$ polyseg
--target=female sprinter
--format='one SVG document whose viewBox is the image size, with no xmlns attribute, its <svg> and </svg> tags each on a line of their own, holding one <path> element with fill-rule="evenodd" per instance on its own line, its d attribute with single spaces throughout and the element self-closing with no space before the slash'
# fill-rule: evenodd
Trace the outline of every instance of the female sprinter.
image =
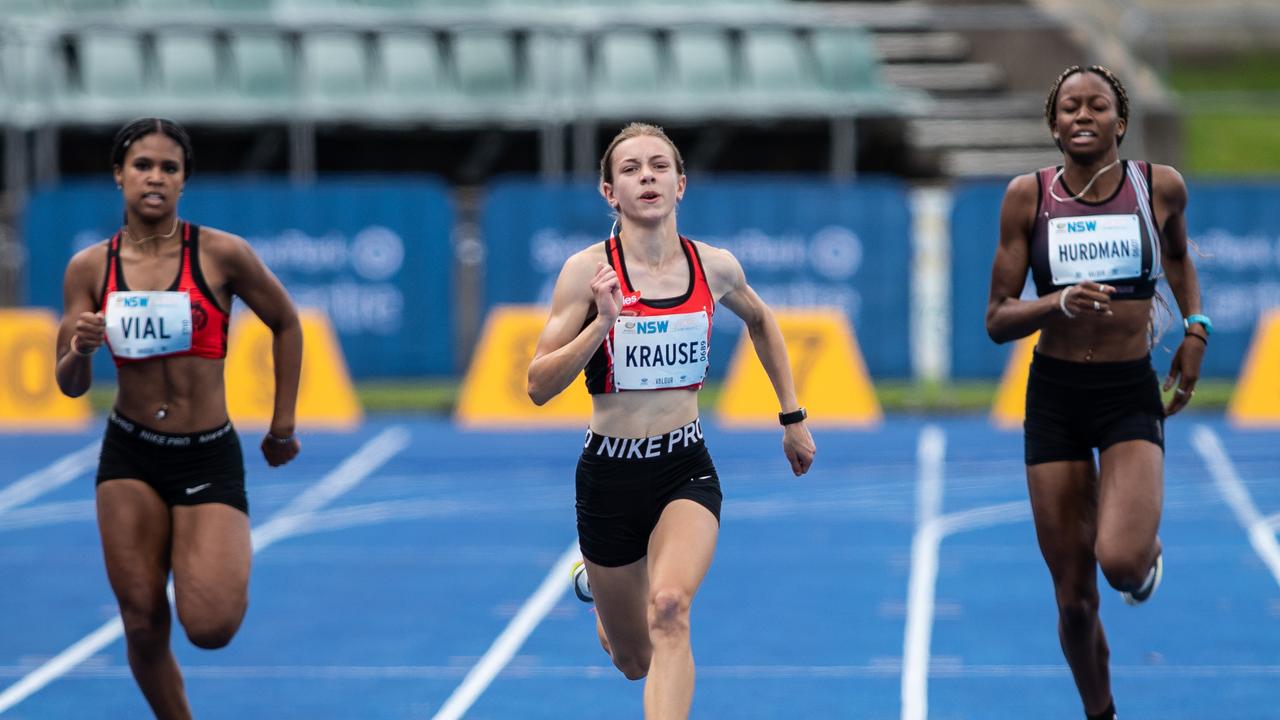
<svg viewBox="0 0 1280 720">
<path fill-rule="evenodd" d="M 747 283 L 740 264 L 730 253 L 678 235 L 675 210 L 687 187 L 681 154 L 658 126 L 632 123 L 615 136 L 601 160 L 601 193 L 618 216 L 618 234 L 567 259 L 556 283 L 550 315 L 528 371 L 528 390 L 534 402 L 542 405 L 567 387 L 584 367 L 594 409 L 576 474 L 578 538 L 597 611 L 599 640 L 617 668 L 632 681 L 648 676 L 644 692 L 645 718 L 686 718 L 691 705 L 695 674 L 690 642 L 690 606 L 712 559 L 718 535 L 721 494 L 717 474 L 702 438 L 696 395 L 706 373 L 712 317 L 719 303 L 743 319 L 778 397 L 784 429 L 783 450 L 796 476 L 807 472 L 816 449 L 797 402 L 783 338 L 769 309 Z"/>
<path fill-rule="evenodd" d="M 1196 271 L 1189 256 L 1184 213 L 1188 190 L 1172 167 L 1119 159 L 1118 148 L 1126 130 L 1130 107 L 1124 87 L 1106 67 L 1069 67 L 1054 83 L 1047 98 L 1045 119 L 1063 155 L 1063 165 L 1014 178 L 1004 196 L 986 320 L 989 336 L 999 344 L 1040 332 L 1026 393 L 1025 454 L 1029 492 L 1039 544 L 1055 585 L 1060 640 L 1088 718 L 1116 718 L 1108 667 L 1109 649 L 1098 615 L 1097 566 L 1130 605 L 1148 600 L 1162 576 L 1162 549 L 1157 533 L 1162 507 L 1164 418 L 1181 410 L 1192 397 L 1212 325 L 1202 313 Z M 1149 356 L 1159 325 L 1152 298 L 1161 267 L 1184 314 L 1184 333 L 1163 388 L 1177 386 L 1168 404 L 1162 407 L 1161 389 Z M 1019 300 L 1028 267 L 1036 285 L 1038 300 Z"/>
<path fill-rule="evenodd" d="M 289 462 L 301 449 L 293 434 L 302 345 L 300 324 L 288 294 L 242 238 L 179 220 L 176 205 L 192 169 L 192 148 L 186 132 L 172 121 L 151 118 L 136 121 L 119 130 L 112 151 L 113 174 L 125 201 L 125 225 L 111 238 L 74 255 L 64 279 L 64 312 L 57 340 L 56 378 L 62 391 L 73 398 L 87 392 L 92 380 L 90 357 L 106 342 L 118 369 L 118 392 L 106 428 L 97 476 L 97 509 L 107 573 L 120 607 L 132 673 L 157 718 L 191 718 L 180 672 L 169 646 L 170 610 L 165 586 L 172 570 L 178 617 L 193 644 L 210 649 L 225 646 L 237 631 L 246 610 L 251 547 L 241 447 L 225 406 L 223 371 L 232 296 L 240 296 L 274 333 L 275 406 L 273 419 L 260 447 L 272 467 Z"/>
</svg>

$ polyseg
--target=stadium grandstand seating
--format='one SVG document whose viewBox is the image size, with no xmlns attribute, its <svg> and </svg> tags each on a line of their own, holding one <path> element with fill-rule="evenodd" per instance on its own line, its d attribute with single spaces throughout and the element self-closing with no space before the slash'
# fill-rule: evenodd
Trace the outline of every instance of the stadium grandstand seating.
<svg viewBox="0 0 1280 720">
<path fill-rule="evenodd" d="M 0 92 L 8 99 L 0 116 L 10 127 L 66 133 L 94 125 L 99 134 L 139 114 L 155 112 L 229 133 L 340 124 L 386 131 L 386 153 L 398 144 L 393 133 L 433 127 L 467 131 L 537 130 L 541 137 L 573 136 L 573 152 L 541 152 L 541 162 L 585 171 L 605 127 L 639 116 L 698 132 L 712 119 L 720 132 L 751 138 L 752 127 L 768 125 L 803 144 L 829 143 L 832 169 L 886 170 L 911 177 L 1002 173 L 1052 155 L 1039 116 L 1039 90 L 1060 66 L 1061 53 L 1048 52 L 1024 68 L 997 56 L 979 31 L 946 7 L 890 0 L 822 4 L 781 0 L 710 0 L 694 7 L 682 0 L 638 0 L 621 9 L 611 0 L 0 0 Z M 1034 26 L 1063 37 L 1065 30 L 1027 6 L 1020 9 Z M 857 127 L 857 145 L 836 142 L 837 128 Z"/>
<path fill-rule="evenodd" d="M 654 101 L 660 94 L 663 84 L 659 43 L 656 35 L 625 30 L 601 34 L 595 48 L 596 61 L 594 65 L 593 90 L 602 111 L 612 108 L 621 113 L 629 113 Z"/>
<path fill-rule="evenodd" d="M 157 88 L 163 97 L 177 99 L 183 102 L 200 102 L 212 99 L 217 100 L 224 94 L 219 72 L 218 51 L 215 38 L 210 31 L 176 31 L 157 35 L 154 40 L 158 77 Z"/>
<path fill-rule="evenodd" d="M 79 61 L 74 68 L 79 80 L 79 98 L 73 88 L 66 98 L 73 102 L 71 112 L 82 117 L 91 117 L 106 110 L 109 103 L 116 100 L 141 96 L 146 88 L 142 47 L 137 36 L 127 31 L 98 32 L 81 34 L 74 39 Z M 66 76 L 65 80 L 68 87 L 76 88 L 74 77 Z"/>
<path fill-rule="evenodd" d="M 458 89 L 463 96 L 478 102 L 501 103 L 516 95 L 520 90 L 518 52 L 512 37 L 502 31 L 466 29 L 452 34 L 453 58 L 457 76 Z"/>
<path fill-rule="evenodd" d="M 432 98 L 444 99 L 448 91 L 439 41 L 433 33 L 405 31 L 380 33 L 375 38 L 375 54 L 380 60 L 380 77 L 375 86 L 375 95 L 378 99 L 378 108 L 384 108 L 389 116 L 392 111 L 386 106 L 397 107 L 408 113 L 424 113 Z"/>
<path fill-rule="evenodd" d="M 230 74 L 237 97 L 249 101 L 249 105 L 258 108 L 260 113 L 286 113 L 293 109 L 292 99 L 295 93 L 295 72 L 291 45 L 282 34 L 272 31 L 241 31 L 230 36 Z"/>
<path fill-rule="evenodd" d="M 705 101 L 718 100 L 720 105 L 732 97 L 734 86 L 733 56 L 729 37 L 723 30 L 715 29 L 686 28 L 673 30 L 670 39 L 670 46 L 673 62 L 673 77 L 675 89 L 687 96 L 701 97 Z"/>
<path fill-rule="evenodd" d="M 299 67 L 302 71 L 302 87 L 314 113 L 321 115 L 328 109 L 341 113 L 346 106 L 365 100 L 371 93 L 369 60 L 370 52 L 362 35 L 343 31 L 308 33 L 301 38 Z"/>
</svg>

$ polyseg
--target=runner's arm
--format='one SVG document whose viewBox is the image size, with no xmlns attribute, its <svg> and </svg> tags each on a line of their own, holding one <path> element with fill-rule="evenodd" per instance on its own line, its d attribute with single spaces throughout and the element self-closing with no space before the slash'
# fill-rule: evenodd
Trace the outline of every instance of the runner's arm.
<svg viewBox="0 0 1280 720">
<path fill-rule="evenodd" d="M 600 259 L 604 256 L 596 250 L 587 249 L 569 258 L 562 269 L 553 292 L 552 305 L 547 322 L 540 336 L 527 372 L 527 389 L 530 399 L 537 405 L 543 405 L 568 387 L 582 370 L 606 338 L 621 307 L 621 292 L 616 273 Z M 588 322 L 592 309 L 595 315 Z"/>
</svg>

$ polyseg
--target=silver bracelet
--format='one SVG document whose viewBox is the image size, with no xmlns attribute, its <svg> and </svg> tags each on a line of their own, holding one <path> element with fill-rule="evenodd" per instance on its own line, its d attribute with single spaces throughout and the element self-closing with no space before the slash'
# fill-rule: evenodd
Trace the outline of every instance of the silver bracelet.
<svg viewBox="0 0 1280 720">
<path fill-rule="evenodd" d="M 295 439 L 296 435 L 292 433 L 289 437 L 282 438 L 275 436 L 270 430 L 266 434 L 266 438 L 278 445 L 287 445 Z"/>
<path fill-rule="evenodd" d="M 1058 303 L 1062 312 L 1067 318 L 1072 319 L 1076 318 L 1075 314 L 1069 311 L 1066 306 L 1067 293 L 1076 286 L 1069 286 L 1060 291 L 1059 303 Z"/>
</svg>

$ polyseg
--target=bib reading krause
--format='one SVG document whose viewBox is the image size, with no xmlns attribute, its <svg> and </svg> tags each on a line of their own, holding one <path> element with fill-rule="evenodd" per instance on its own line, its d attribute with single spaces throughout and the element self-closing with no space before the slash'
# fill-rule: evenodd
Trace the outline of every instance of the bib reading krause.
<svg viewBox="0 0 1280 720">
<path fill-rule="evenodd" d="M 1086 280 L 1097 282 L 1142 276 L 1142 238 L 1138 216 L 1129 214 L 1052 218 L 1048 224 L 1048 255 L 1052 282 L 1056 285 L 1072 285 Z"/>
<path fill-rule="evenodd" d="M 114 356 L 135 359 L 147 358 L 183 352 L 192 348 L 192 319 L 190 295 L 186 292 L 160 291 L 125 291 L 111 293 L 107 300 L 105 311 L 107 341 Z"/>
<path fill-rule="evenodd" d="M 616 319 L 613 335 L 613 369 L 615 386 L 622 390 L 665 389 L 683 387 L 701 383 L 705 377 L 708 365 L 708 351 L 709 315 L 705 310 L 691 313 L 651 316 L 621 316 Z"/>
</svg>

